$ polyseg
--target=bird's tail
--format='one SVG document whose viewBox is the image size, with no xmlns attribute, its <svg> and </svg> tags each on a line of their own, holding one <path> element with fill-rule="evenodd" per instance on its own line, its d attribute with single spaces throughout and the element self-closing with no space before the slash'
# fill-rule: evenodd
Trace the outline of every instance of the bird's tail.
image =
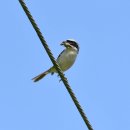
<svg viewBox="0 0 130 130">
<path fill-rule="evenodd" d="M 40 74 L 33 78 L 31 79 L 35 82 L 36 82 L 40 80 L 48 74 L 50 73 L 50 69 Z"/>
</svg>

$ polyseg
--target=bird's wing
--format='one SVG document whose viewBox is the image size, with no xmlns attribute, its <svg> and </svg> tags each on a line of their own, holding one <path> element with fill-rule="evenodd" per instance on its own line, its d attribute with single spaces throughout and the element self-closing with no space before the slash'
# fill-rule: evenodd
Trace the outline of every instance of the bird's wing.
<svg viewBox="0 0 130 130">
<path fill-rule="evenodd" d="M 59 55 L 57 59 L 58 59 L 65 50 L 63 50 Z"/>
</svg>

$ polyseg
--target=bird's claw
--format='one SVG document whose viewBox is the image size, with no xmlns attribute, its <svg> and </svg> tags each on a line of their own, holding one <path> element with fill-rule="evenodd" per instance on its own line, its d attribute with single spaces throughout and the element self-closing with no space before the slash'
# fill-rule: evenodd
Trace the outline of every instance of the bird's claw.
<svg viewBox="0 0 130 130">
<path fill-rule="evenodd" d="M 63 80 L 61 79 L 58 81 L 61 82 Z"/>
<path fill-rule="evenodd" d="M 61 79 L 58 81 L 61 82 L 63 80 Z M 58 73 L 57 77 L 60 77 Z M 64 74 L 63 74 L 64 76 L 66 75 Z"/>
</svg>

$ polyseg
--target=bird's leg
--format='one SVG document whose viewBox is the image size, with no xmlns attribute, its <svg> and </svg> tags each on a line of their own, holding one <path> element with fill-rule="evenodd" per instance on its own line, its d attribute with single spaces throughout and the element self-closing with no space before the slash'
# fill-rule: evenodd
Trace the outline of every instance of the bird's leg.
<svg viewBox="0 0 130 130">
<path fill-rule="evenodd" d="M 61 79 L 58 81 L 61 82 L 63 80 Z M 60 77 L 58 73 L 57 77 Z M 64 76 L 66 75 L 64 74 L 63 74 Z"/>
<path fill-rule="evenodd" d="M 55 73 L 53 72 L 50 74 L 53 75 Z"/>
</svg>

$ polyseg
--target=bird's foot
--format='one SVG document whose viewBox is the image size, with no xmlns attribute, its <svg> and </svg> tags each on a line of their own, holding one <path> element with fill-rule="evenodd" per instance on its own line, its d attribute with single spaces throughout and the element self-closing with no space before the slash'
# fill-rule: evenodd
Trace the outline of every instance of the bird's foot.
<svg viewBox="0 0 130 130">
<path fill-rule="evenodd" d="M 58 81 L 61 82 L 63 80 L 61 79 Z M 60 77 L 58 73 L 57 77 Z M 64 76 L 66 75 L 64 74 L 63 74 Z"/>
</svg>

